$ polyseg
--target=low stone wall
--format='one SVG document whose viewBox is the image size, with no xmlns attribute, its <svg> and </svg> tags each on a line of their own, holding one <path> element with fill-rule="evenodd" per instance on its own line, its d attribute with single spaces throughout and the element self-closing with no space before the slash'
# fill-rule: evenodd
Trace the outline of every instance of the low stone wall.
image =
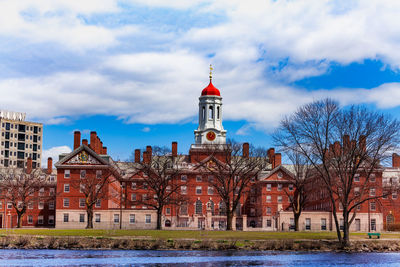
<svg viewBox="0 0 400 267">
<path fill-rule="evenodd" d="M 83 249 L 111 249 L 134 250 L 257 250 L 300 251 L 336 251 L 359 252 L 381 252 L 400 251 L 400 240 L 366 240 L 352 241 L 351 246 L 343 250 L 339 248 L 337 241 L 331 240 L 203 240 L 181 239 L 174 240 L 170 239 L 166 240 L 156 239 L 158 240 L 146 239 L 124 238 L 92 237 L 76 237 L 32 236 L 11 235 L 0 237 L 0 248 L 5 249 Z"/>
</svg>

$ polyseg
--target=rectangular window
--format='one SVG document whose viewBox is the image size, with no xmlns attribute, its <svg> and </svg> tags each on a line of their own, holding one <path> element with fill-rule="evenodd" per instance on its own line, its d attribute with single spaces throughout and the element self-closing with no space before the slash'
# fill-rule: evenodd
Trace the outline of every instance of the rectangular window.
<svg viewBox="0 0 400 267">
<path fill-rule="evenodd" d="M 146 224 L 150 224 L 151 222 L 151 215 L 150 214 L 146 214 L 145 221 Z"/>
<path fill-rule="evenodd" d="M 86 170 L 81 170 L 80 173 L 80 178 L 82 179 L 86 178 Z"/>
<path fill-rule="evenodd" d="M 376 219 L 371 219 L 371 223 L 370 221 L 371 226 L 370 227 L 372 231 L 376 231 Z"/>
<path fill-rule="evenodd" d="M 95 214 L 95 221 L 96 223 L 100 223 L 101 221 L 101 214 Z"/>
<path fill-rule="evenodd" d="M 28 215 L 28 224 L 33 224 L 33 216 L 32 215 Z"/>
<path fill-rule="evenodd" d="M 137 184 L 134 182 L 132 182 L 131 187 L 132 190 L 136 190 L 137 188 Z"/>
<path fill-rule="evenodd" d="M 182 186 L 180 187 L 181 193 L 182 194 L 187 194 L 187 186 Z"/>
<path fill-rule="evenodd" d="M 185 175 L 181 175 L 181 181 L 187 182 L 185 181 L 187 181 L 187 176 Z"/>
<path fill-rule="evenodd" d="M 56 188 L 53 187 L 49 188 L 49 194 L 50 196 L 54 196 L 55 194 L 55 189 Z"/>
<path fill-rule="evenodd" d="M 101 179 L 102 177 L 102 170 L 96 170 L 96 177 L 97 179 Z"/>
<path fill-rule="evenodd" d="M 360 182 L 360 174 L 355 174 L 354 177 L 354 181 L 356 182 Z"/>
<path fill-rule="evenodd" d="M 206 191 L 208 191 L 208 195 L 213 195 L 214 193 L 214 188 L 212 186 L 208 186 L 208 190 Z"/>
<path fill-rule="evenodd" d="M 137 200 L 136 195 L 137 194 L 133 193 L 131 195 L 131 201 L 136 201 Z"/>
<path fill-rule="evenodd" d="M 79 206 L 80 208 L 84 208 L 85 206 L 85 199 L 84 198 L 80 198 L 79 201 Z"/>
<path fill-rule="evenodd" d="M 68 184 L 64 184 L 64 191 L 65 193 L 69 193 L 70 191 L 70 185 Z"/>
<path fill-rule="evenodd" d="M 211 174 L 209 177 L 208 175 L 208 182 L 213 183 L 214 182 L 214 178 Z"/>
<path fill-rule="evenodd" d="M 278 203 L 282 203 L 282 198 L 283 200 L 282 196 L 278 196 L 277 199 Z"/>
<path fill-rule="evenodd" d="M 376 191 L 375 188 L 370 188 L 370 193 L 369 191 L 370 195 L 370 196 L 374 197 L 376 195 Z"/>
<path fill-rule="evenodd" d="M 28 203 L 28 209 L 33 209 L 33 202 L 31 201 L 29 202 Z"/>
<path fill-rule="evenodd" d="M 55 206 L 55 205 L 54 201 L 49 201 L 49 210 L 54 210 Z"/>
<path fill-rule="evenodd" d="M 7 204 L 7 209 L 12 209 L 12 204 L 13 203 L 9 202 Z"/>
<path fill-rule="evenodd" d="M 271 202 L 271 196 L 269 195 L 266 196 L 266 201 L 269 202 Z"/>
<path fill-rule="evenodd" d="M 69 222 L 69 214 L 68 213 L 64 213 L 63 216 L 63 222 Z"/>
<path fill-rule="evenodd" d="M 48 220 L 48 224 L 52 225 L 53 223 L 54 225 L 54 215 L 49 215 Z"/>
<path fill-rule="evenodd" d="M 135 222 L 135 214 L 130 214 L 129 221 L 130 224 L 134 224 Z"/>
<path fill-rule="evenodd" d="M 289 191 L 293 191 L 294 187 L 294 185 L 293 184 L 289 184 L 288 187 L 288 188 Z"/>
<path fill-rule="evenodd" d="M 70 170 L 64 170 L 64 178 L 70 178 Z"/>
<path fill-rule="evenodd" d="M 166 208 L 166 214 L 169 215 L 171 214 L 171 208 Z"/>
<path fill-rule="evenodd" d="M 101 206 L 101 201 L 99 198 L 96 202 L 95 206 L 96 208 L 100 208 Z"/>
<path fill-rule="evenodd" d="M 370 175 L 370 182 L 375 182 L 376 181 L 376 177 L 374 173 L 373 173 L 371 174 Z"/>
<path fill-rule="evenodd" d="M 42 201 L 40 201 L 38 205 L 38 209 L 40 210 L 44 209 L 44 202 Z"/>
<path fill-rule="evenodd" d="M 85 190 L 85 184 L 80 184 L 80 193 L 83 193 Z"/>
<path fill-rule="evenodd" d="M 198 195 L 202 194 L 202 187 L 200 186 L 196 186 L 196 194 Z"/>
<path fill-rule="evenodd" d="M 360 188 L 359 187 L 355 187 L 354 189 L 354 193 L 357 195 L 361 194 L 360 193 Z"/>
<path fill-rule="evenodd" d="M 277 186 L 277 190 L 280 191 L 282 191 L 283 185 L 282 184 L 278 184 Z"/>
<path fill-rule="evenodd" d="M 148 189 L 148 185 L 145 181 L 143 184 L 143 189 L 147 190 Z"/>
<path fill-rule="evenodd" d="M 267 219 L 266 224 L 267 227 L 272 227 L 272 220 L 271 219 Z"/>
<path fill-rule="evenodd" d="M 311 218 L 306 218 L 305 221 L 305 230 L 311 230 Z"/>
<path fill-rule="evenodd" d="M 198 175 L 197 177 L 196 175 L 196 182 L 202 182 L 202 176 Z"/>
<path fill-rule="evenodd" d="M 376 211 L 376 203 L 374 202 L 370 202 L 370 210 L 372 211 Z"/>
<path fill-rule="evenodd" d="M 266 186 L 267 190 L 267 191 L 271 191 L 272 189 L 272 185 L 271 184 L 267 184 L 267 188 Z"/>
<path fill-rule="evenodd" d="M 119 214 L 114 214 L 114 223 L 119 223 L 120 219 L 119 221 Z"/>
<path fill-rule="evenodd" d="M 326 225 L 327 227 L 327 222 L 326 218 L 321 218 L 321 230 L 327 230 L 327 228 Z"/>
<path fill-rule="evenodd" d="M 69 207 L 69 198 L 64 198 L 63 201 L 63 207 Z"/>
<path fill-rule="evenodd" d="M 85 214 L 79 214 L 79 222 L 81 223 L 85 222 Z"/>
<path fill-rule="evenodd" d="M 271 207 L 267 207 L 266 211 L 267 215 L 271 215 L 272 211 L 271 212 Z"/>
<path fill-rule="evenodd" d="M 393 192 L 392 195 L 392 199 L 397 199 L 397 192 Z"/>
</svg>

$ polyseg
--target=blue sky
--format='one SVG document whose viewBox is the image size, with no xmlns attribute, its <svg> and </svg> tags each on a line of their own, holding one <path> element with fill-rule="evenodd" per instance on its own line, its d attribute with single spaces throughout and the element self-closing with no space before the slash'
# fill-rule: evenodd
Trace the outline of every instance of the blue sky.
<svg viewBox="0 0 400 267">
<path fill-rule="evenodd" d="M 320 98 L 332 97 L 343 105 L 364 104 L 399 118 L 400 104 L 400 19 L 400 1 L 391 0 L 361 0 L 337 1 L 319 0 L 279 1 L 255 0 L 248 1 L 230 0 L 91 0 L 79 1 L 61 0 L 57 1 L 45 0 L 3 0 L 0 5 L 0 109 L 26 112 L 29 120 L 44 122 L 44 158 L 71 150 L 74 129 L 81 130 L 87 136 L 92 129 L 97 132 L 115 159 L 126 160 L 135 148 L 141 148 L 147 145 L 170 145 L 172 141 L 178 141 L 180 153 L 186 153 L 194 139 L 193 131 L 197 126 L 197 108 L 199 95 L 208 82 L 208 65 L 214 65 L 214 85 L 220 89 L 223 98 L 224 124 L 230 138 L 265 147 L 273 146 L 269 135 L 277 126 L 282 116 L 289 114 L 301 105 Z"/>
</svg>

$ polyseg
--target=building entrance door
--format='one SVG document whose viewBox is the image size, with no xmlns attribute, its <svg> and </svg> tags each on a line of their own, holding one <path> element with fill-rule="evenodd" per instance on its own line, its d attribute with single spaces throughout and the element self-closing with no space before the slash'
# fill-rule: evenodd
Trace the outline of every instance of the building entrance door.
<svg viewBox="0 0 400 267">
<path fill-rule="evenodd" d="M 361 231 L 361 226 L 360 219 L 355 219 L 355 225 L 356 231 Z"/>
</svg>

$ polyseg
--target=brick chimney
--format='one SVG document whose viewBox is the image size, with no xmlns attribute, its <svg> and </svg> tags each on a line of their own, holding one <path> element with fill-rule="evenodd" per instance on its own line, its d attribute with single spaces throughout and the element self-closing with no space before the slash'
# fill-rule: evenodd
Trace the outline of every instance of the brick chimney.
<svg viewBox="0 0 400 267">
<path fill-rule="evenodd" d="M 274 160 L 275 150 L 274 148 L 269 148 L 267 151 L 267 153 L 270 165 L 271 164 L 273 164 Z"/>
<path fill-rule="evenodd" d="M 147 146 L 146 149 L 148 160 L 148 162 L 150 162 L 152 155 L 152 147 L 151 146 Z"/>
<path fill-rule="evenodd" d="M 77 149 L 80 145 L 81 135 L 80 131 L 75 131 L 74 134 L 74 145 L 73 150 Z"/>
<path fill-rule="evenodd" d="M 275 168 L 281 165 L 281 153 L 276 153 L 274 156 L 274 161 L 273 168 Z"/>
<path fill-rule="evenodd" d="M 392 167 L 395 168 L 400 168 L 400 157 L 397 153 L 393 153 L 392 156 Z"/>
<path fill-rule="evenodd" d="M 32 172 L 32 158 L 30 157 L 28 157 L 27 162 L 26 173 L 29 174 Z"/>
<path fill-rule="evenodd" d="M 101 154 L 101 141 L 99 137 L 97 135 L 96 147 L 96 151 L 94 151 L 98 154 Z"/>
<path fill-rule="evenodd" d="M 148 157 L 148 153 L 149 152 L 145 151 L 143 153 L 143 162 L 145 163 L 149 163 L 150 161 Z"/>
<path fill-rule="evenodd" d="M 346 153 L 347 152 L 351 149 L 350 136 L 348 135 L 344 135 L 343 138 L 343 149 Z"/>
<path fill-rule="evenodd" d="M 178 143 L 175 141 L 173 142 L 172 143 L 172 155 L 173 157 L 177 157 L 177 147 Z"/>
<path fill-rule="evenodd" d="M 88 146 L 88 140 L 87 139 L 83 139 L 82 141 L 82 145 L 84 145 Z"/>
<path fill-rule="evenodd" d="M 96 148 L 97 134 L 95 131 L 92 131 L 90 134 L 90 143 L 89 147 L 96 152 Z"/>
<path fill-rule="evenodd" d="M 249 143 L 245 142 L 247 143 L 243 143 L 243 148 L 242 150 L 244 159 L 245 158 L 249 158 Z"/>
<path fill-rule="evenodd" d="M 135 163 L 140 163 L 140 156 L 141 152 L 140 149 L 135 149 L 135 160 L 134 158 Z"/>
<path fill-rule="evenodd" d="M 52 172 L 52 158 L 50 157 L 48 157 L 47 168 L 47 174 L 51 174 Z"/>
<path fill-rule="evenodd" d="M 102 147 L 103 153 L 105 155 L 107 155 L 107 147 L 102 146 L 104 147 Z"/>
<path fill-rule="evenodd" d="M 339 156 L 341 153 L 341 146 L 339 141 L 336 141 L 333 146 L 334 151 L 333 151 L 335 156 Z"/>
</svg>

